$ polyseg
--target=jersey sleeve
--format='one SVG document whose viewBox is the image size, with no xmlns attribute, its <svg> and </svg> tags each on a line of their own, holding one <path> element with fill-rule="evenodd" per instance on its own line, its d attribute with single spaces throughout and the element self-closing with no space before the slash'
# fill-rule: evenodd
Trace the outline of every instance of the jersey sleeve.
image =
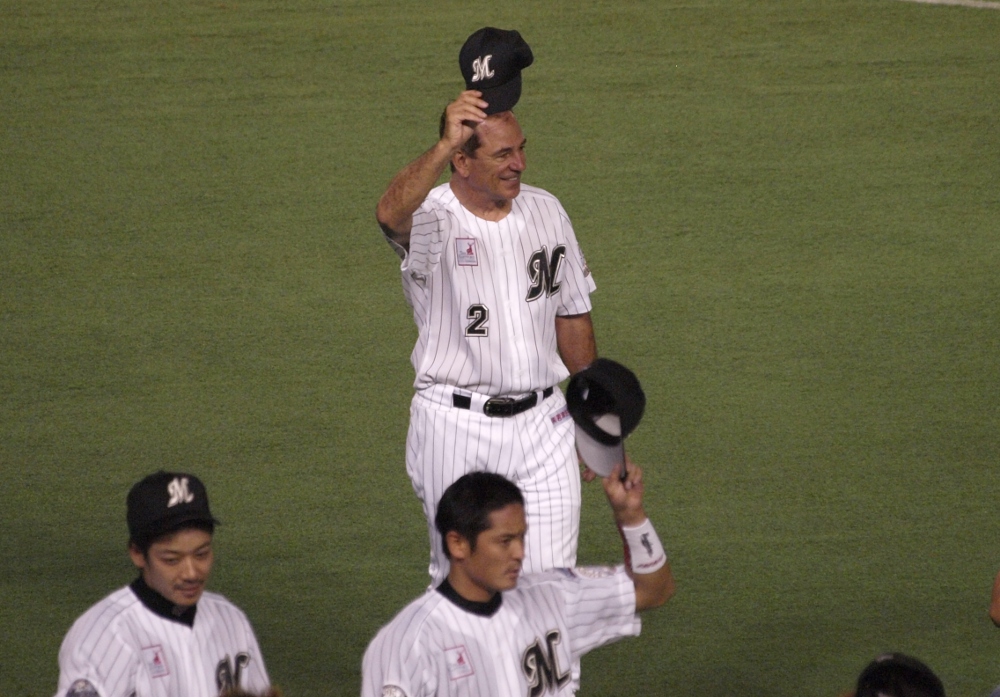
<svg viewBox="0 0 1000 697">
<path fill-rule="evenodd" d="M 113 632 L 105 630 L 94 633 L 92 627 L 82 626 L 78 621 L 66 636 L 59 653 L 60 673 L 56 697 L 130 697 L 134 694 L 138 661 L 134 651 Z"/>
<path fill-rule="evenodd" d="M 560 206 L 562 216 L 563 232 L 567 241 L 566 255 L 564 259 L 565 268 L 561 284 L 565 291 L 559 294 L 561 300 L 557 315 L 566 316 L 588 313 L 591 309 L 590 294 L 596 290 L 596 284 L 591 273 L 577 239 L 570 220 Z"/>
<path fill-rule="evenodd" d="M 579 657 L 596 648 L 630 636 L 638 636 L 641 629 L 641 622 L 635 611 L 635 594 L 634 585 L 623 566 L 615 567 L 582 567 L 575 569 L 565 570 L 566 580 L 561 586 L 565 601 L 567 629 L 570 635 L 572 655 Z"/>
<path fill-rule="evenodd" d="M 419 638 L 411 636 L 395 621 L 382 629 L 371 643 L 363 656 L 361 697 L 432 697 L 437 694 L 435 672 L 428 664 Z"/>
<path fill-rule="evenodd" d="M 429 275 L 440 261 L 442 246 L 448 230 L 452 226 L 453 214 L 435 200 L 429 199 L 424 201 L 414 214 L 410 233 L 408 251 L 386 238 L 402 259 L 401 270 L 412 275 L 425 276 Z"/>
<path fill-rule="evenodd" d="M 260 647 L 252 627 L 244 613 L 240 611 L 245 625 L 246 639 L 251 657 L 245 676 L 245 686 L 250 692 L 264 692 L 271 684 Z"/>
</svg>

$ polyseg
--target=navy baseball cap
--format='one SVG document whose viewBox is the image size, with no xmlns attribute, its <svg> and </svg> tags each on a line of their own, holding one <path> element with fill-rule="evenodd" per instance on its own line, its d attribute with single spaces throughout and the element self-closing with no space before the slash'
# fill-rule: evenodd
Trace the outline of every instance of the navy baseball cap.
<svg viewBox="0 0 1000 697">
<path fill-rule="evenodd" d="M 901 653 L 890 653 L 879 656 L 868 665 L 859 676 L 856 689 L 856 697 L 945 697 L 944 687 L 941 681 L 928 666 L 916 658 Z"/>
<path fill-rule="evenodd" d="M 468 90 L 479 90 L 488 106 L 484 111 L 489 115 L 513 109 L 521 94 L 521 71 L 533 63 L 532 50 L 516 30 L 503 30 L 491 27 L 484 27 L 474 33 L 467 39 L 460 52 L 459 63 Z"/>
<path fill-rule="evenodd" d="M 603 477 L 610 475 L 616 464 L 624 465 L 624 439 L 638 426 L 645 408 L 645 395 L 635 374 L 623 365 L 609 359 L 598 358 L 594 363 L 574 375 L 567 386 L 566 397 L 568 409 L 576 425 L 576 447 L 585 464 L 593 471 Z"/>
<path fill-rule="evenodd" d="M 201 524 L 213 528 L 218 522 L 211 514 L 207 493 L 204 484 L 194 475 L 161 470 L 144 478 L 133 486 L 127 497 L 127 522 L 131 541 L 141 546 L 158 537 L 176 530 L 188 524 Z"/>
</svg>

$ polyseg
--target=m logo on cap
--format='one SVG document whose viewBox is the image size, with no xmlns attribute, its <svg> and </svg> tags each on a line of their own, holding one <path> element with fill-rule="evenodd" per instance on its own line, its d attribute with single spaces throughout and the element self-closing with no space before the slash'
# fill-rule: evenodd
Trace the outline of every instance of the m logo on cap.
<svg viewBox="0 0 1000 697">
<path fill-rule="evenodd" d="M 494 77 L 494 71 L 489 66 L 489 62 L 493 56 L 491 54 L 484 57 L 478 57 L 472 62 L 473 75 L 470 82 L 478 82 L 478 81 Z"/>
<path fill-rule="evenodd" d="M 174 478 L 168 485 L 168 492 L 170 496 L 167 506 L 169 508 L 182 503 L 190 503 L 195 497 L 188 491 L 188 477 L 182 478 Z"/>
</svg>

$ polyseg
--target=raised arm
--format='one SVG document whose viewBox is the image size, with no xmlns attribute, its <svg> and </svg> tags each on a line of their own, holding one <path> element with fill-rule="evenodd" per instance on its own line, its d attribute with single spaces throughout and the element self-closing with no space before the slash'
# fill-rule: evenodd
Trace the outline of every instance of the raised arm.
<svg viewBox="0 0 1000 697">
<path fill-rule="evenodd" d="M 452 157 L 473 134 L 475 126 L 485 120 L 486 115 L 483 110 L 488 104 L 480 98 L 482 93 L 474 91 L 463 91 L 446 109 L 442 134 L 438 142 L 427 151 L 396 174 L 377 205 L 376 217 L 384 233 L 392 240 L 404 248 L 408 248 L 413 213 L 417 210 L 444 171 Z"/>
<path fill-rule="evenodd" d="M 626 546 L 626 567 L 635 586 L 636 610 L 640 611 L 661 606 L 674 595 L 676 589 L 669 562 L 662 546 L 646 515 L 643 505 L 644 490 L 642 480 L 642 469 L 626 460 L 627 478 L 623 483 L 620 478 L 620 467 L 616 466 L 610 475 L 602 480 L 605 492 Z"/>
</svg>

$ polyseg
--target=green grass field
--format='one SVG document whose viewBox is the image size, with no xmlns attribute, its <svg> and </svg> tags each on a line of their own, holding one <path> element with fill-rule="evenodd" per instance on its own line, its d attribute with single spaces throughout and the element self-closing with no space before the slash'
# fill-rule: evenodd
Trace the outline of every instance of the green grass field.
<svg viewBox="0 0 1000 697">
<path fill-rule="evenodd" d="M 124 496 L 130 483 L 159 467 L 193 470 L 206 480 L 220 519 L 214 587 L 246 609 L 255 623 L 272 677 L 292 697 L 356 695 L 361 654 L 374 631 L 426 585 L 426 527 L 402 465 L 415 331 L 401 293 L 395 257 L 378 236 L 373 205 L 396 170 L 434 142 L 439 111 L 462 87 L 456 55 L 466 35 L 486 24 L 520 29 L 536 53 L 517 112 L 530 142 L 527 182 L 552 190 L 568 209 L 599 285 L 594 314 L 600 351 L 635 368 L 650 398 L 647 417 L 629 443 L 650 481 L 649 508 L 673 560 L 680 592 L 666 608 L 645 618 L 643 636 L 588 655 L 581 696 L 835 697 L 876 653 L 893 648 L 920 656 L 940 673 L 951 697 L 981 697 L 1000 681 L 1000 633 L 986 617 L 990 586 L 1000 563 L 1000 399 L 1000 11 L 873 0 L 772 0 L 531 3 L 248 0 L 104 1 L 0 0 L 0 622 L 0 697 L 48 697 L 56 690 L 58 645 L 76 615 L 134 576 L 125 553 Z M 621 549 L 597 487 L 586 490 L 581 561 L 615 559 Z"/>
</svg>

